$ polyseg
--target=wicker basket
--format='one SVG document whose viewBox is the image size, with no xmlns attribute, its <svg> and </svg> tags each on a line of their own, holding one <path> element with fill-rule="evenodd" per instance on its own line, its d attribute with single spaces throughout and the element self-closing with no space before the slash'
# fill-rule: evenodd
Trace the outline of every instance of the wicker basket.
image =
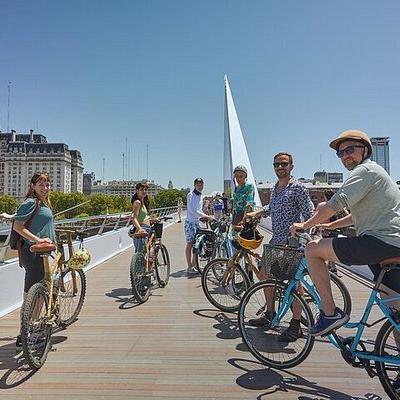
<svg viewBox="0 0 400 400">
<path fill-rule="evenodd" d="M 284 246 L 265 244 L 261 264 L 266 267 L 266 272 L 275 278 L 282 281 L 292 279 L 294 276 L 299 263 L 304 254 L 304 251 L 300 249 Z"/>
</svg>

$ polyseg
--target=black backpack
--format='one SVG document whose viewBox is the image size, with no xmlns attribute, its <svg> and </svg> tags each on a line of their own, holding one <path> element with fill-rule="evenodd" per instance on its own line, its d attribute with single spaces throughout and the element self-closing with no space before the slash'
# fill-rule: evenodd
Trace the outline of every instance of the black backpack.
<svg viewBox="0 0 400 400">
<path fill-rule="evenodd" d="M 9 243 L 10 248 L 14 250 L 18 250 L 19 256 L 20 258 L 20 252 L 22 240 L 22 236 L 17 232 L 14 229 L 14 225 L 15 221 L 14 220 L 11 227 L 11 231 Z M 31 224 L 33 219 L 37 213 L 39 209 L 39 202 L 37 199 L 35 209 L 29 218 L 24 224 L 24 227 L 28 229 Z"/>
</svg>

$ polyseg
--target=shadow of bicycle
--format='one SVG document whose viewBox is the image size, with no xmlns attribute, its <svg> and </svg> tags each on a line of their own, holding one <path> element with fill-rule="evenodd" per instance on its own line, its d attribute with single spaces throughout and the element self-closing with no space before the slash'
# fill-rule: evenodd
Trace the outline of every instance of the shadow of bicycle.
<svg viewBox="0 0 400 400">
<path fill-rule="evenodd" d="M 383 400 L 382 396 L 372 393 L 367 393 L 361 396 L 357 396 L 349 395 L 338 390 L 332 389 L 319 385 L 315 382 L 311 381 L 291 372 L 270 369 L 258 362 L 250 360 L 237 358 L 231 358 L 227 362 L 234 367 L 245 372 L 236 379 L 236 383 L 243 388 L 252 390 L 263 391 L 265 392 L 257 396 L 257 400 L 274 398 L 272 394 L 280 392 L 287 393 L 287 397 L 293 398 L 293 394 L 298 395 L 298 400 L 321 400 L 325 399 L 340 400 Z"/>
<path fill-rule="evenodd" d="M 0 342 L 6 342 L 6 344 L 0 346 L 0 371 L 5 371 L 0 378 L 0 389 L 10 389 L 18 386 L 29 380 L 38 370 L 32 370 L 25 360 L 22 351 L 17 352 L 15 345 L 15 338 L 9 337 L 0 338 Z M 54 346 L 65 341 L 68 337 L 57 335 L 53 335 L 51 338 L 51 346 L 50 353 L 56 350 Z"/>
<path fill-rule="evenodd" d="M 217 322 L 212 326 L 219 331 L 215 336 L 221 339 L 236 339 L 241 337 L 237 321 L 237 316 L 233 313 L 224 313 L 219 310 L 215 309 L 201 309 L 192 311 L 194 314 L 201 317 L 213 319 Z"/>
</svg>

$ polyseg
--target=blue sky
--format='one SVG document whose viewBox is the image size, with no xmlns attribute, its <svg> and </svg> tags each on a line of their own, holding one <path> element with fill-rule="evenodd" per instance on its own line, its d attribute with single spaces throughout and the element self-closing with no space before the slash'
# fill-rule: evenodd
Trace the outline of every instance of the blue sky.
<svg viewBox="0 0 400 400">
<path fill-rule="evenodd" d="M 400 72 L 400 1 L 190 1 L 76 0 L 62 1 L 0 1 L 1 28 L 0 35 L 0 130 L 7 129 L 7 82 L 12 81 L 11 127 L 19 131 L 37 130 L 54 142 L 64 142 L 82 152 L 85 168 L 102 178 L 102 157 L 105 157 L 105 179 L 123 178 L 122 156 L 127 138 L 131 154 L 130 178 L 146 177 L 145 148 L 149 144 L 149 177 L 165 186 L 170 178 L 177 187 L 189 187 L 196 176 L 204 176 L 207 191 L 220 190 L 222 185 L 224 110 L 223 75 L 227 73 L 256 178 L 260 180 L 274 179 L 272 156 L 279 151 L 290 151 L 295 157 L 295 177 L 311 177 L 320 166 L 329 171 L 345 171 L 327 143 L 344 129 L 354 128 L 363 129 L 372 136 L 391 136 L 391 175 L 399 180 Z"/>
</svg>

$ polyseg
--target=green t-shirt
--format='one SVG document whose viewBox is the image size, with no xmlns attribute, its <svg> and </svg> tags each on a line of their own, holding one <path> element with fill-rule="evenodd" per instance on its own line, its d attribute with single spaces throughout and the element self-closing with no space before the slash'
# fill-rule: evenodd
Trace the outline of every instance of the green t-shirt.
<svg viewBox="0 0 400 400">
<path fill-rule="evenodd" d="M 352 170 L 343 185 L 333 197 L 326 203 L 337 213 L 346 207 L 350 210 L 357 235 L 371 235 L 384 242 L 393 246 L 400 247 L 400 192 L 398 187 L 385 170 L 380 166 L 369 159 L 367 159 Z"/>
<path fill-rule="evenodd" d="M 54 220 L 52 211 L 47 205 L 40 201 L 39 205 L 39 209 L 31 222 L 29 227 L 29 231 L 40 238 L 44 238 L 49 237 L 54 243 L 56 240 L 54 224 Z M 33 198 L 28 198 L 20 205 L 17 211 L 15 218 L 16 221 L 25 222 L 30 218 L 35 209 L 36 204 L 36 200 Z M 27 243 L 32 244 L 32 242 L 24 238 Z"/>
</svg>

